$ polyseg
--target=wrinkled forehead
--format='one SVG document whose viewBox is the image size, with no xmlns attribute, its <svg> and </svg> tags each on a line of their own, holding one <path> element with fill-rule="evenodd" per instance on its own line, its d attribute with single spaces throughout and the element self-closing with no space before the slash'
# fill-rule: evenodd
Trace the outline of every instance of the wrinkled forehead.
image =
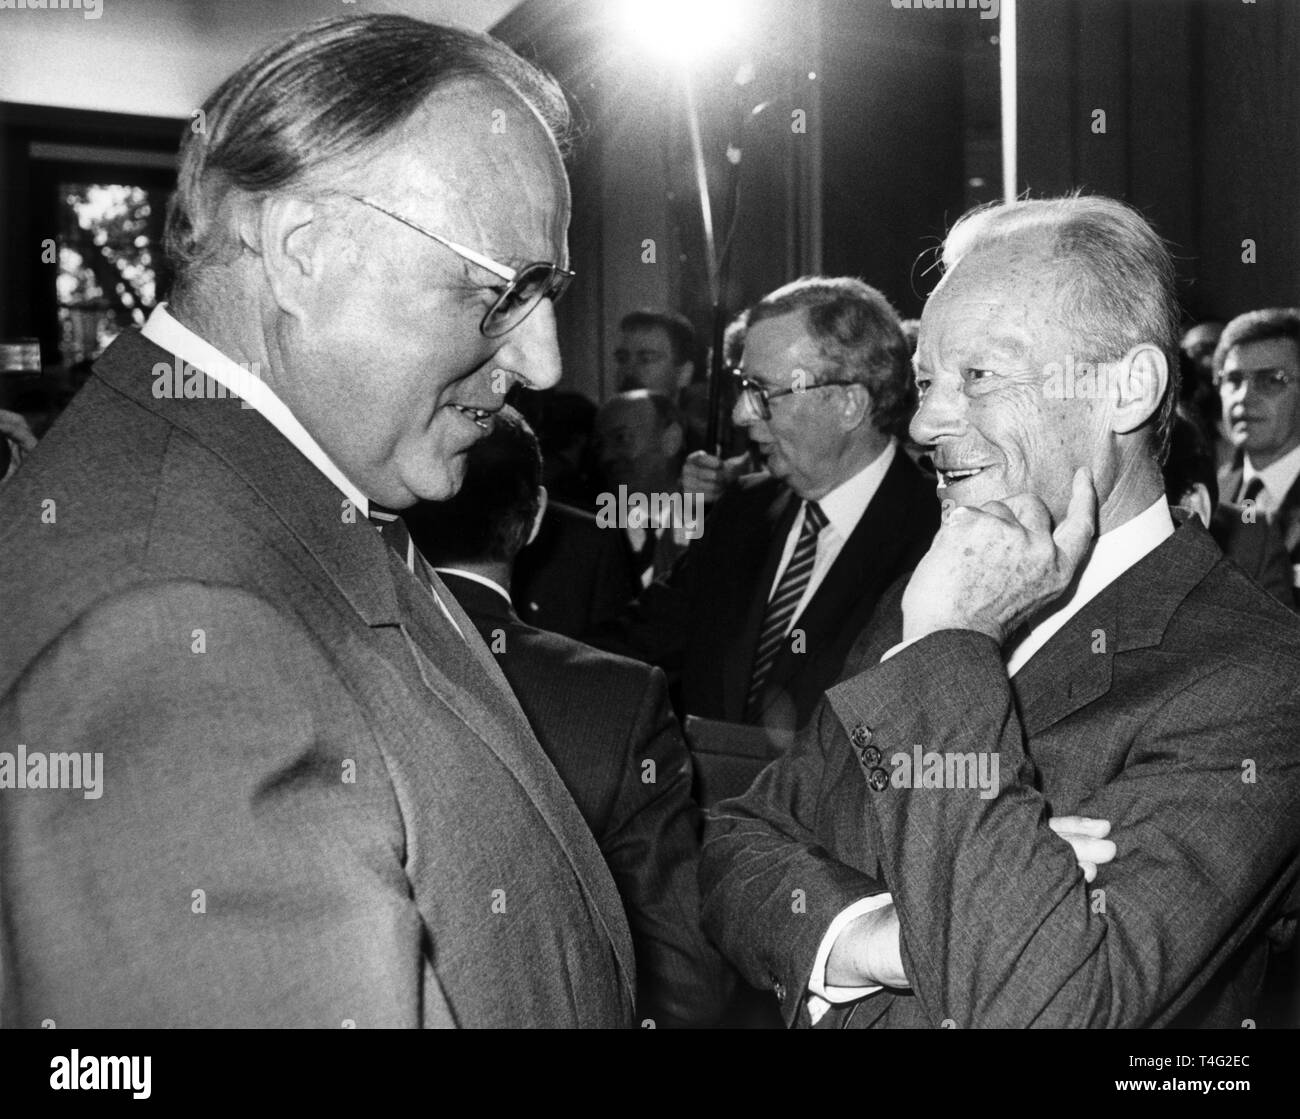
<svg viewBox="0 0 1300 1119">
<path fill-rule="evenodd" d="M 554 246 L 562 244 L 570 216 L 569 184 L 555 140 L 534 110 L 503 85 L 468 79 L 440 88 L 390 137 L 371 168 L 372 188 L 390 198 L 396 193 L 420 208 L 417 212 L 454 230 L 480 233 L 483 251 L 516 249 L 508 241 L 522 236 Z M 540 259 L 542 245 L 534 245 L 532 259 Z"/>
<path fill-rule="evenodd" d="M 1027 342 L 1047 325 L 1061 325 L 1063 294 L 1058 270 L 1043 251 L 1019 244 L 1000 244 L 972 249 L 947 273 L 927 301 L 920 320 L 918 349 L 938 347 L 944 349 L 956 347 L 976 329 L 1008 341 L 1022 338 Z"/>
</svg>

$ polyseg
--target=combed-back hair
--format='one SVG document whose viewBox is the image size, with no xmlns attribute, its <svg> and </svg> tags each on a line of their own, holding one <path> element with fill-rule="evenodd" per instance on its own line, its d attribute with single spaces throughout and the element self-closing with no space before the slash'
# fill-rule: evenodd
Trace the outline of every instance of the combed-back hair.
<svg viewBox="0 0 1300 1119">
<path fill-rule="evenodd" d="M 1232 319 L 1224 328 L 1217 343 L 1213 359 L 1213 368 L 1216 375 L 1220 373 L 1231 349 L 1242 345 L 1282 338 L 1289 339 L 1300 353 L 1300 308 L 1282 307 L 1256 310 L 1242 314 Z"/>
<path fill-rule="evenodd" d="M 539 492 L 542 482 L 542 458 L 536 435 L 516 409 L 506 405 L 493 419 L 491 431 L 472 445 L 467 453 L 463 484 L 455 496 L 442 502 L 420 502 L 403 514 L 413 540 L 430 564 L 441 567 L 459 562 L 512 562 L 526 543 L 539 507 Z"/>
<path fill-rule="evenodd" d="M 1078 341 L 1079 361 L 1117 361 L 1136 345 L 1150 343 L 1166 354 L 1170 382 L 1153 424 L 1152 452 L 1159 463 L 1165 459 L 1179 393 L 1178 339 L 1180 322 L 1173 257 L 1165 243 L 1137 210 L 1109 197 L 1077 195 L 989 204 L 968 212 L 955 223 L 944 242 L 942 260 L 948 272 L 971 250 L 999 244 L 1022 243 L 1028 251 L 1042 252 L 1052 268 L 1052 280 L 1065 298 L 1060 310 L 1063 321 Z"/>
<path fill-rule="evenodd" d="M 232 256 L 238 242 L 230 221 L 232 198 L 282 190 L 323 191 L 336 187 L 340 176 L 362 164 L 376 144 L 403 124 L 436 90 L 456 81 L 475 80 L 502 87 L 535 111 L 563 151 L 569 140 L 569 110 L 563 94 L 553 79 L 489 36 L 397 15 L 340 16 L 320 21 L 265 49 L 227 78 L 209 97 L 187 127 L 181 145 L 178 185 L 169 207 L 164 243 L 180 292 L 206 264 Z"/>
<path fill-rule="evenodd" d="M 842 379 L 864 384 L 872 400 L 875 427 L 882 432 L 903 436 L 915 409 L 916 400 L 909 349 L 895 309 L 881 292 L 856 277 L 809 276 L 793 281 L 761 298 L 748 312 L 746 331 L 762 320 L 800 311 L 822 357 L 834 366 L 834 372 L 819 371 L 814 382 Z"/>
</svg>

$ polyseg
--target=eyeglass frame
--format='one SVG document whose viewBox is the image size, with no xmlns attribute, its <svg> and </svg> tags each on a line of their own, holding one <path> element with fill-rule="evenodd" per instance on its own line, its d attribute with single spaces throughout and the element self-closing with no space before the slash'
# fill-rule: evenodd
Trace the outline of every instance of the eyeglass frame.
<svg viewBox="0 0 1300 1119">
<path fill-rule="evenodd" d="M 561 298 L 577 273 L 550 262 L 538 261 L 529 263 L 517 270 L 505 265 L 482 253 L 467 247 L 429 229 L 419 223 L 369 196 L 346 194 L 345 196 L 389 217 L 433 240 L 467 261 L 506 281 L 506 286 L 485 313 L 479 324 L 479 331 L 484 337 L 493 338 L 501 337 L 522 324 L 545 298 L 555 303 Z M 518 289 L 520 279 L 530 271 L 538 268 L 548 269 L 549 277 L 540 294 L 517 319 L 501 330 L 494 333 L 488 330 L 489 321 Z"/>
<path fill-rule="evenodd" d="M 863 384 L 859 381 L 826 381 L 800 388 L 770 390 L 764 385 L 745 376 L 742 365 L 729 370 L 740 383 L 740 396 L 747 400 L 751 409 L 756 412 L 759 419 L 765 422 L 771 419 L 770 400 L 790 395 L 798 395 L 826 387 L 847 387 Z M 753 402 L 757 396 L 757 405 Z"/>
<path fill-rule="evenodd" d="M 1276 394 L 1300 380 L 1300 373 L 1274 366 L 1255 369 L 1237 369 L 1227 372 L 1216 373 L 1213 378 L 1213 385 L 1220 390 L 1226 385 L 1237 391 L 1243 383 L 1250 382 L 1255 391 L 1268 395 Z"/>
</svg>

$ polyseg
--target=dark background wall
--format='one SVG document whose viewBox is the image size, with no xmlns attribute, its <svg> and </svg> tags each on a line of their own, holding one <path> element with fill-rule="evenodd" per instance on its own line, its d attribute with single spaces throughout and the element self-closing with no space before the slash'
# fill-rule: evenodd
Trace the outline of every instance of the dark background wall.
<svg viewBox="0 0 1300 1119">
<path fill-rule="evenodd" d="M 1300 5 L 1289 0 L 1139 0 L 1020 0 L 1020 184 L 1034 193 L 1057 193 L 1077 187 L 1121 197 L 1141 208 L 1179 252 L 1183 301 L 1192 319 L 1225 318 L 1259 306 L 1300 303 L 1300 152 Z M 1243 263 L 1242 240 L 1256 241 L 1256 263 Z M 1106 133 L 1093 132 L 1093 112 L 1106 111 Z"/>
</svg>

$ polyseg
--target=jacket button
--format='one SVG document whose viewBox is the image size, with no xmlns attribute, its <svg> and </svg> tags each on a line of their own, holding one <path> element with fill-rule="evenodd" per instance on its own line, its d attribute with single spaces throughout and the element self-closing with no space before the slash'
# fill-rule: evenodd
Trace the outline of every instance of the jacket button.
<svg viewBox="0 0 1300 1119">
<path fill-rule="evenodd" d="M 876 792 L 880 792 L 889 786 L 889 776 L 885 770 L 877 767 L 872 769 L 868 775 L 867 782 L 870 788 Z"/>
<path fill-rule="evenodd" d="M 873 735 L 872 730 L 862 723 L 857 723 L 853 729 L 850 736 L 851 741 L 854 746 L 860 749 L 867 746 L 871 743 Z"/>
<path fill-rule="evenodd" d="M 879 765 L 883 756 L 880 750 L 874 746 L 868 746 L 862 752 L 862 760 L 865 765 L 874 767 Z"/>
</svg>

